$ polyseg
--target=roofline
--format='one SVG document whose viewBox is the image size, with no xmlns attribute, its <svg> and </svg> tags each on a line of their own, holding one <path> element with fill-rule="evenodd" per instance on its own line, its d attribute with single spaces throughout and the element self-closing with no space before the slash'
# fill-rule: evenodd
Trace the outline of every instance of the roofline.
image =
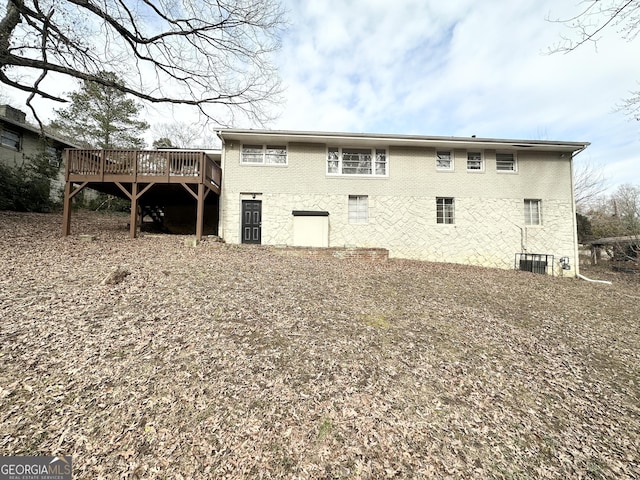
<svg viewBox="0 0 640 480">
<path fill-rule="evenodd" d="M 40 128 L 33 126 L 29 124 L 14 120 L 7 117 L 0 116 L 0 121 L 10 124 L 13 126 L 35 133 L 41 136 L 43 132 Z M 69 141 L 54 135 L 50 134 L 45 131 L 44 136 L 64 145 L 68 148 L 81 148 L 80 146 L 73 143 Z"/>
<path fill-rule="evenodd" d="M 485 138 L 467 137 L 457 137 L 386 134 L 333 132 L 301 131 L 271 130 L 237 129 L 221 129 L 216 132 L 220 140 L 256 137 L 267 137 L 289 141 L 311 142 L 315 143 L 320 142 L 325 143 L 331 140 L 347 143 L 351 141 L 361 142 L 365 140 L 374 143 L 385 143 L 396 146 L 451 146 L 460 148 L 473 147 L 521 149 L 531 148 L 536 149 L 577 152 L 582 150 L 589 146 L 590 142 L 578 142 L 535 140 Z"/>
</svg>

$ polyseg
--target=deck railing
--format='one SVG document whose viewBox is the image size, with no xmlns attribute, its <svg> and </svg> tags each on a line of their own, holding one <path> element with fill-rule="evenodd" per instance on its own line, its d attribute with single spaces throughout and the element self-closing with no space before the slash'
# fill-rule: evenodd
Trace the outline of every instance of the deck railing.
<svg viewBox="0 0 640 480">
<path fill-rule="evenodd" d="M 67 174 L 91 177 L 117 176 L 136 177 L 140 176 L 167 177 L 200 177 L 220 187 L 221 175 L 221 169 L 214 161 L 203 152 L 195 151 L 139 150 L 97 150 L 69 149 L 67 159 Z"/>
</svg>

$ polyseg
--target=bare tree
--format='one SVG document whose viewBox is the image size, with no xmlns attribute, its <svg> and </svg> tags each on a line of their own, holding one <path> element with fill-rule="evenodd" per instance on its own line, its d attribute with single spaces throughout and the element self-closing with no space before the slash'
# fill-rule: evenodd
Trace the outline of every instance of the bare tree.
<svg viewBox="0 0 640 480">
<path fill-rule="evenodd" d="M 589 162 L 584 163 L 575 163 L 573 172 L 574 196 L 577 210 L 583 213 L 604 193 L 607 188 L 607 183 L 602 171 Z"/>
<path fill-rule="evenodd" d="M 623 227 L 628 235 L 636 235 L 640 234 L 640 187 L 629 184 L 624 184 L 619 186 L 612 196 L 612 202 L 614 202 L 615 215 L 618 217 Z"/>
<path fill-rule="evenodd" d="M 279 46 L 278 38 L 283 22 L 281 7 L 277 0 L 6 0 L 6 6 L 0 10 L 0 83 L 30 94 L 27 103 L 39 122 L 32 100 L 37 97 L 62 102 L 69 100 L 52 88 L 61 76 L 99 83 L 153 103 L 174 103 L 195 106 L 209 118 L 226 117 L 244 113 L 251 121 L 267 121 L 269 103 L 276 101 L 279 90 L 279 79 L 269 57 Z M 125 80 L 124 84 L 113 83 L 98 74 L 105 70 L 112 71 Z"/>
<path fill-rule="evenodd" d="M 181 148 L 214 148 L 219 142 L 215 136 L 210 133 L 211 130 L 200 124 L 196 125 L 180 121 L 176 121 L 172 123 L 162 123 L 153 126 L 152 130 L 154 135 L 157 139 L 155 143 L 162 148 L 170 147 Z"/>
<path fill-rule="evenodd" d="M 640 30 L 640 2 L 636 0 L 585 0 L 579 3 L 582 7 L 576 15 L 570 18 L 562 19 L 546 19 L 553 22 L 564 24 L 574 32 L 576 36 L 562 36 L 560 42 L 552 48 L 552 52 L 568 53 L 587 43 L 597 43 L 606 30 L 612 28 L 617 28 L 624 39 L 631 41 L 636 38 Z"/>
<path fill-rule="evenodd" d="M 640 235 L 640 187 L 628 184 L 624 184 L 617 187 L 617 188 L 611 195 L 599 195 L 590 205 L 587 214 L 592 224 L 595 236 L 602 237 L 612 237 L 619 236 Z"/>
<path fill-rule="evenodd" d="M 549 50 L 550 53 L 569 53 L 586 44 L 591 43 L 595 45 L 607 31 L 613 29 L 626 40 L 630 42 L 636 40 L 640 31 L 640 0 L 585 0 L 580 3 L 581 7 L 574 17 L 566 18 L 547 18 L 547 20 L 556 23 L 561 23 L 567 26 L 572 33 L 571 35 L 562 36 L 560 41 Z M 640 121 L 640 90 L 632 92 L 630 97 L 623 101 L 619 108 L 635 119 Z"/>
</svg>

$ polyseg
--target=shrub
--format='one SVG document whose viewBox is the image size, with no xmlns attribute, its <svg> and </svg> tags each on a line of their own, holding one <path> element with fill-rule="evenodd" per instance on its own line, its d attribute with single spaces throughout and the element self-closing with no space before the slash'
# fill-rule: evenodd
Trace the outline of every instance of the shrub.
<svg viewBox="0 0 640 480">
<path fill-rule="evenodd" d="M 51 196 L 51 181 L 57 174 L 59 167 L 50 163 L 50 157 L 44 153 L 26 159 L 24 165 L 14 166 L 0 165 L 0 209 L 7 210 L 38 212 L 50 212 L 60 205 Z"/>
</svg>

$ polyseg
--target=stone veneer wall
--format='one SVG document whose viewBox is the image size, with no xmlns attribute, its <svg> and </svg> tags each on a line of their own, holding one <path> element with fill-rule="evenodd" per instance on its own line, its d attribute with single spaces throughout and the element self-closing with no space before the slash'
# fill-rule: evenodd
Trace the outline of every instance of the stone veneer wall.
<svg viewBox="0 0 640 480">
<path fill-rule="evenodd" d="M 543 226 L 524 226 L 522 220 L 524 216 L 523 200 L 455 198 L 455 225 L 435 224 L 436 212 L 435 198 L 369 196 L 369 224 L 348 224 L 348 195 L 312 195 L 262 194 L 262 243 L 268 245 L 291 245 L 293 237 L 293 210 L 320 210 L 329 212 L 329 247 L 386 248 L 390 257 L 458 263 L 513 269 L 515 253 L 522 252 L 552 254 L 558 258 L 573 255 L 572 232 L 573 225 L 565 219 L 571 216 L 571 204 L 548 200 L 543 202 Z M 239 243 L 240 202 L 235 202 L 236 209 L 230 208 L 226 213 L 228 220 L 225 240 L 230 243 Z"/>
</svg>

